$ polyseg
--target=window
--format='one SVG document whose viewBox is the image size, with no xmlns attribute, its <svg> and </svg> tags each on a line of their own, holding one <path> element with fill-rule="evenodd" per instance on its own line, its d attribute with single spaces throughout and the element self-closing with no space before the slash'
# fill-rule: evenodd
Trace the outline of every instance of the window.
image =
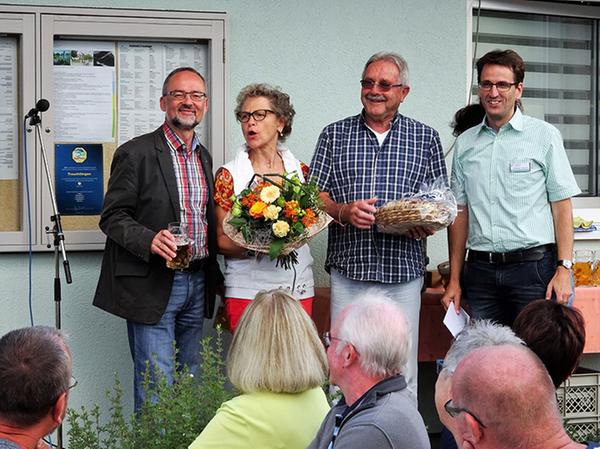
<svg viewBox="0 0 600 449">
<path fill-rule="evenodd" d="M 481 9 L 479 31 L 475 61 L 489 50 L 511 48 L 522 56 L 526 64 L 526 69 L 522 101 L 525 113 L 551 123 L 561 131 L 569 160 L 579 186 L 585 196 L 598 196 L 598 109 L 597 80 L 598 43 L 597 32 L 599 19 L 589 17 L 590 7 L 582 9 L 588 17 L 574 17 L 577 13 L 577 6 L 568 6 L 569 10 L 557 8 L 552 8 L 552 14 L 547 14 L 540 2 L 521 2 L 520 11 L 529 9 L 522 7 L 524 3 L 536 3 L 536 13 L 511 11 L 509 6 L 505 10 Z M 473 39 L 476 40 L 477 10 L 473 12 Z M 473 92 L 476 96 L 476 72 L 474 72 Z M 591 8 L 596 10 L 600 19 L 600 8 Z"/>
</svg>

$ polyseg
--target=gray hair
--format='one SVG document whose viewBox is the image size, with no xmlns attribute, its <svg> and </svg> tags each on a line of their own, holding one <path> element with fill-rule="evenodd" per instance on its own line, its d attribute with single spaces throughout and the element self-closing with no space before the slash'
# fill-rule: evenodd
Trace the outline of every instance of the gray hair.
<svg viewBox="0 0 600 449">
<path fill-rule="evenodd" d="M 446 355 L 442 372 L 448 375 L 452 375 L 463 358 L 472 351 L 477 348 L 488 346 L 509 345 L 524 345 L 524 342 L 518 337 L 514 333 L 510 328 L 499 324 L 490 320 L 476 320 L 469 325 L 459 334 Z"/>
<path fill-rule="evenodd" d="M 360 356 L 360 365 L 364 373 L 369 376 L 386 378 L 399 374 L 403 371 L 407 361 L 409 347 L 411 343 L 409 323 L 400 307 L 377 289 L 371 289 L 364 295 L 348 306 L 342 314 L 342 321 L 339 328 L 339 338 L 355 347 Z M 343 345 L 338 345 L 338 351 L 343 350 Z"/>
<path fill-rule="evenodd" d="M 48 414 L 62 393 L 68 392 L 71 373 L 71 357 L 66 344 L 64 335 L 57 329 L 44 326 L 36 326 L 11 331 L 0 339 L 0 413 L 2 419 L 19 427 L 28 427 L 39 422 L 42 418 Z"/>
<path fill-rule="evenodd" d="M 234 113 L 237 115 L 242 109 L 244 103 L 248 98 L 255 97 L 265 97 L 270 101 L 273 111 L 277 117 L 283 119 L 284 125 L 278 141 L 283 142 L 291 133 L 295 111 L 288 94 L 284 92 L 278 87 L 274 87 L 265 83 L 258 83 L 256 84 L 251 84 L 243 88 L 238 95 L 236 101 L 236 107 Z"/>
<path fill-rule="evenodd" d="M 398 81 L 405 86 L 409 86 L 409 72 L 408 65 L 406 61 L 402 56 L 397 53 L 393 52 L 378 52 L 371 56 L 366 63 L 363 70 L 362 74 L 362 78 L 364 78 L 367 69 L 369 65 L 375 62 L 380 60 L 387 61 L 394 63 L 397 67 L 399 71 L 399 77 Z"/>
</svg>

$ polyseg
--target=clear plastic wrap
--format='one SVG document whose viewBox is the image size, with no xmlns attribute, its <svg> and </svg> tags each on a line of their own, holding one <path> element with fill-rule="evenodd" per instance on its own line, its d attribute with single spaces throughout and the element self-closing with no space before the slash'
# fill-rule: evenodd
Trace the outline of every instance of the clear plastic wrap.
<svg viewBox="0 0 600 449">
<path fill-rule="evenodd" d="M 425 227 L 433 231 L 438 231 L 450 225 L 454 220 L 457 214 L 457 205 L 455 197 L 443 178 L 439 178 L 431 183 L 423 183 L 417 193 L 385 204 L 378 209 L 375 214 L 376 224 L 379 231 L 385 233 L 397 235 L 405 235 L 409 229 L 419 226 Z"/>
</svg>

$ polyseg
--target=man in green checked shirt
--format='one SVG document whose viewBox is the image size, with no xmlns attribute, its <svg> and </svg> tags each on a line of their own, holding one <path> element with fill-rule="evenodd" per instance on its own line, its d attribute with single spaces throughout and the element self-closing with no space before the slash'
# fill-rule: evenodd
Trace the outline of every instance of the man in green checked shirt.
<svg viewBox="0 0 600 449">
<path fill-rule="evenodd" d="M 523 90 L 525 66 L 521 57 L 512 50 L 495 50 L 484 55 L 477 63 L 480 102 L 486 113 L 483 122 L 460 135 L 457 141 L 452 168 L 451 185 L 459 206 L 459 214 L 449 229 L 450 281 L 442 300 L 445 307 L 454 306 L 458 313 L 463 297 L 467 300 L 472 317 L 476 319 L 491 319 L 509 326 L 523 307 L 535 299 L 554 299 L 561 303 L 569 302 L 573 295 L 571 260 L 573 242 L 571 197 L 581 192 L 575 181 L 563 144 L 560 132 L 549 123 L 522 114 L 518 106 Z"/>
</svg>

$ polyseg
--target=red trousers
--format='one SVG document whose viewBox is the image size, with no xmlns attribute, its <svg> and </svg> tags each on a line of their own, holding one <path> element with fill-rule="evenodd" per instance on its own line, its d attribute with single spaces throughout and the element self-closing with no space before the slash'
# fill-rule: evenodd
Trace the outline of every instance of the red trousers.
<svg viewBox="0 0 600 449">
<path fill-rule="evenodd" d="M 231 332 L 234 332 L 241 317 L 245 309 L 253 300 L 234 298 L 225 298 L 225 311 L 229 324 Z M 299 301 L 300 304 L 307 313 L 312 317 L 312 310 L 314 297 L 310 297 Z"/>
</svg>

